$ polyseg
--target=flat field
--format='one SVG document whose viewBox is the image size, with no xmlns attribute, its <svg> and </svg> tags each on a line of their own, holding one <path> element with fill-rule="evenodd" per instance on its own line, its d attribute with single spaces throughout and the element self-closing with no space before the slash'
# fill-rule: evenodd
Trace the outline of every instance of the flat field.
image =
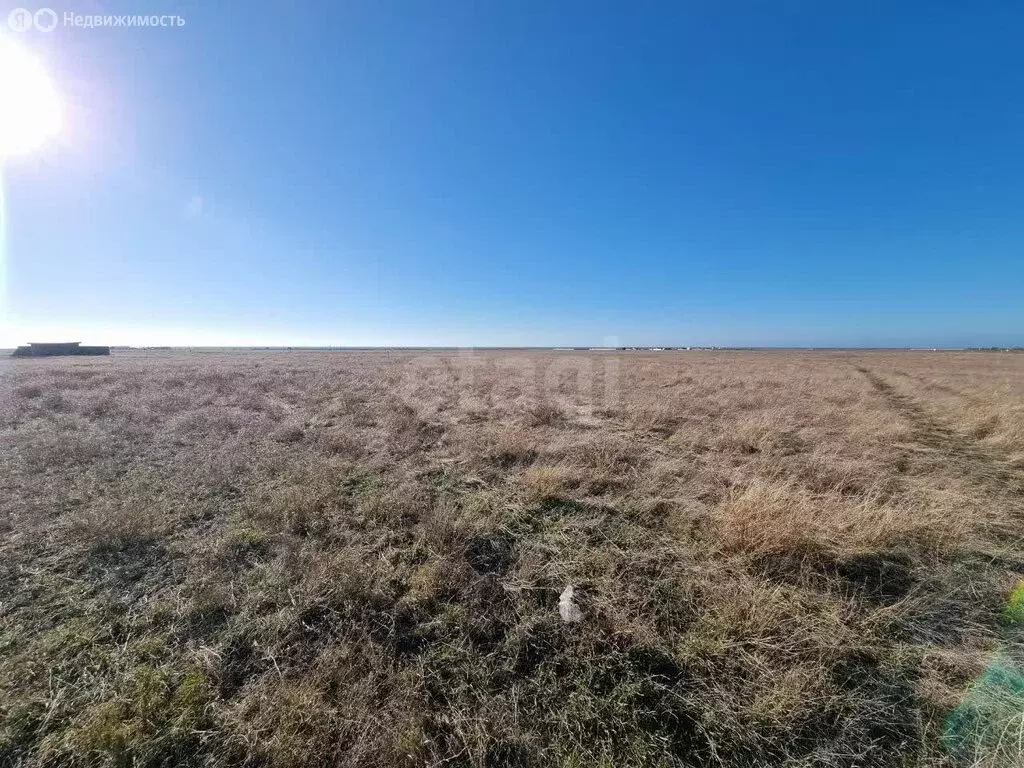
<svg viewBox="0 0 1024 768">
<path fill-rule="evenodd" d="M 783 352 L 281 352 L 115 354 L 109 358 L 0 360 L 0 765 L 121 766 L 772 766 L 1024 766 L 1024 502 L 1024 355 L 1011 353 Z M 571 584 L 580 621 L 563 621 L 559 596 Z"/>
</svg>

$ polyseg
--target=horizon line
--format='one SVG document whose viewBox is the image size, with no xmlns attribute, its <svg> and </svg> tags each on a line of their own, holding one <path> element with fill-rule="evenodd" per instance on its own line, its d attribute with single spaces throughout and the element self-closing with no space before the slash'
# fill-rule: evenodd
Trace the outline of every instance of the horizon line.
<svg viewBox="0 0 1024 768">
<path fill-rule="evenodd" d="M 165 350 L 249 350 L 272 351 L 395 351 L 426 350 L 430 351 L 489 350 L 578 351 L 764 351 L 780 350 L 801 351 L 846 351 L 850 350 L 873 351 L 1024 351 L 1024 345 L 974 345 L 966 346 L 882 345 L 848 345 L 840 346 L 818 345 L 621 345 L 614 346 L 594 345 L 320 345 L 295 344 L 291 345 L 214 345 L 208 344 L 142 345 L 110 344 L 110 350 L 130 350 L 144 351 Z M 0 351 L 13 351 L 16 347 L 0 347 Z"/>
</svg>

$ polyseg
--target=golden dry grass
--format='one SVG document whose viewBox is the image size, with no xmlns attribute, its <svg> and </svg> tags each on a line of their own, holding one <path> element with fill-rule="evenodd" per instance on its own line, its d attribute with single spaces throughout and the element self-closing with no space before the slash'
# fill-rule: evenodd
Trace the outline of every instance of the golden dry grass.
<svg viewBox="0 0 1024 768">
<path fill-rule="evenodd" d="M 0 538 L 0 765 L 698 766 L 1024 766 L 1024 621 L 1009 597 L 1024 574 L 1024 355 L 985 353 L 844 353 L 241 352 L 124 354 L 105 359 L 0 361 L 3 499 Z M 571 583 L 584 620 L 566 625 L 558 615 L 558 595 Z"/>
</svg>

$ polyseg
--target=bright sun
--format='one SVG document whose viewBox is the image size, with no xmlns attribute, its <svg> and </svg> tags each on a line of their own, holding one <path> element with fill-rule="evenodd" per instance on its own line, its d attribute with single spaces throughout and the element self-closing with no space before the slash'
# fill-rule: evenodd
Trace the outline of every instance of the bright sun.
<svg viewBox="0 0 1024 768">
<path fill-rule="evenodd" d="M 61 122 L 61 111 L 58 97 L 47 74 L 39 61 L 33 56 L 10 40 L 0 36 L 0 158 L 27 153 L 35 149 L 58 132 Z"/>
</svg>

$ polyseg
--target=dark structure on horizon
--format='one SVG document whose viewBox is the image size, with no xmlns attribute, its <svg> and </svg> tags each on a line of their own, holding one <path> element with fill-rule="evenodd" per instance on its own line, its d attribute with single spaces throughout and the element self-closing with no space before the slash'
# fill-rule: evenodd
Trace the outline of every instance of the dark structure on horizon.
<svg viewBox="0 0 1024 768">
<path fill-rule="evenodd" d="M 65 342 L 61 343 L 31 343 L 26 346 L 20 346 L 15 349 L 11 356 L 20 357 L 35 357 L 81 355 L 110 355 L 110 348 L 106 346 L 81 346 L 80 342 Z"/>
</svg>

